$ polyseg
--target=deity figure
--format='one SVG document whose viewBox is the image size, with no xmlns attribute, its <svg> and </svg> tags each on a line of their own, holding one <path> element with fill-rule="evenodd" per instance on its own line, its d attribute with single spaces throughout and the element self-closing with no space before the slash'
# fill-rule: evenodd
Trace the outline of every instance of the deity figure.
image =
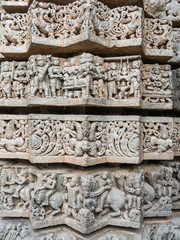
<svg viewBox="0 0 180 240">
<path fill-rule="evenodd" d="M 130 79 L 131 83 L 130 88 L 130 92 L 129 94 L 135 98 L 137 98 L 139 96 L 140 82 L 141 77 L 140 62 L 138 61 L 133 61 L 132 66 L 131 81 Z"/>
<path fill-rule="evenodd" d="M 100 58 L 100 57 L 96 60 L 95 67 L 95 73 L 93 83 L 93 87 L 94 91 L 93 95 L 97 96 L 98 94 L 100 98 L 103 98 L 104 91 L 104 87 L 105 73 L 104 62 L 103 58 Z"/>
<path fill-rule="evenodd" d="M 1 86 L 0 91 L 1 89 L 2 98 L 6 99 L 10 99 L 12 96 L 12 88 L 11 84 L 12 86 L 13 73 L 10 69 L 10 63 L 6 61 L 7 62 L 2 63 L 1 75 L 0 80 Z"/>
<path fill-rule="evenodd" d="M 24 98 L 25 96 L 25 86 L 26 86 L 28 81 L 27 76 L 27 67 L 26 62 L 19 62 L 18 65 L 17 70 L 15 70 L 13 78 L 13 85 L 12 87 L 15 98 L 19 99 L 17 98 L 21 97 L 19 98 Z"/>
<path fill-rule="evenodd" d="M 111 99 L 115 96 L 116 96 L 117 92 L 117 90 L 116 83 L 118 74 L 117 69 L 116 63 L 110 63 L 109 65 L 109 69 L 107 73 L 107 86 L 108 94 L 108 98 Z"/>
<path fill-rule="evenodd" d="M 93 83 L 94 65 L 94 57 L 93 55 L 84 53 L 84 54 L 81 55 L 80 60 L 80 65 L 81 63 L 80 70 L 80 78 L 84 83 L 83 91 L 82 93 L 83 97 L 88 97 L 90 96 L 90 92 L 93 88 Z"/>
<path fill-rule="evenodd" d="M 36 59 L 37 65 L 38 66 L 33 69 L 34 72 L 30 74 L 33 75 L 34 79 L 32 81 L 32 88 L 31 95 L 34 96 L 35 96 L 38 91 L 41 95 L 42 94 L 44 90 L 45 97 L 48 97 L 49 95 L 49 89 L 47 75 L 48 68 L 51 66 L 50 56 L 47 56 L 47 60 L 46 62 L 42 55 L 38 55 Z"/>
<path fill-rule="evenodd" d="M 59 91 L 59 95 L 62 96 L 62 75 L 60 66 L 60 62 L 59 58 L 52 58 L 52 64 L 48 69 L 49 82 L 51 94 L 51 96 L 55 98 L 57 95 L 57 91 Z"/>
</svg>

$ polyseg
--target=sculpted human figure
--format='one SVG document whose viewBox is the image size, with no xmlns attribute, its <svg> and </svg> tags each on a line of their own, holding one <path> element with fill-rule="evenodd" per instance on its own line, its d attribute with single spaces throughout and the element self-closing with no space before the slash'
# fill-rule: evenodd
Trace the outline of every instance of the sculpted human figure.
<svg viewBox="0 0 180 240">
<path fill-rule="evenodd" d="M 15 98 L 19 99 L 17 98 L 21 97 L 19 98 L 24 98 L 25 96 L 25 87 L 28 81 L 27 76 L 27 66 L 25 62 L 19 62 L 18 65 L 17 70 L 15 70 L 13 78 L 13 85 L 12 87 Z"/>
<path fill-rule="evenodd" d="M 163 85 L 162 86 L 162 90 L 163 90 L 170 94 L 172 89 L 171 82 L 171 74 L 172 76 L 171 70 L 171 66 L 169 65 L 165 65 L 163 70 L 164 70 L 162 73 L 162 81 Z"/>
<path fill-rule="evenodd" d="M 51 175 L 44 180 L 44 184 L 41 189 L 42 191 L 43 189 L 47 190 L 47 193 L 44 195 L 46 195 L 45 197 L 45 201 L 40 205 L 43 206 L 48 206 L 49 204 L 49 199 L 56 191 L 55 186 L 56 188 L 57 180 L 57 175 L 56 173 L 52 173 Z"/>
<path fill-rule="evenodd" d="M 55 97 L 57 96 L 57 92 L 59 89 L 59 95 L 62 96 L 62 75 L 60 67 L 60 62 L 59 58 L 52 58 L 52 64 L 49 68 L 48 70 L 49 82 L 51 94 L 51 96 Z"/>
<path fill-rule="evenodd" d="M 137 98 L 139 96 L 140 82 L 141 76 L 140 63 L 137 61 L 133 61 L 132 66 L 131 80 L 129 81 L 131 81 L 130 90 L 130 95 L 134 97 L 135 98 Z"/>
<path fill-rule="evenodd" d="M 2 94 L 2 98 L 6 99 L 10 99 L 12 96 L 12 85 L 13 73 L 10 69 L 10 65 L 7 61 L 2 64 L 2 65 L 0 81 L 1 85 L 0 89 L 1 89 Z"/>
<path fill-rule="evenodd" d="M 98 212 L 102 212 L 103 210 L 105 201 L 108 195 L 109 191 L 110 190 L 112 186 L 112 182 L 108 176 L 108 172 L 103 172 L 101 175 L 101 177 L 99 181 L 100 187 L 99 193 L 100 192 L 102 193 L 100 197 L 100 201 L 97 209 L 96 210 L 97 214 Z"/>
<path fill-rule="evenodd" d="M 47 56 L 47 64 L 43 56 L 39 55 L 38 55 L 36 59 L 36 63 L 37 65 L 36 69 L 34 69 L 35 72 L 33 73 L 34 77 L 34 79 L 32 81 L 32 89 L 31 96 L 35 96 L 38 91 L 41 95 L 43 92 L 44 90 L 45 97 L 48 97 L 49 95 L 49 88 L 47 80 L 47 74 L 46 76 L 49 67 L 51 66 L 50 57 L 51 56 Z"/>
<path fill-rule="evenodd" d="M 107 86 L 108 94 L 108 98 L 111 99 L 116 96 L 117 92 L 116 82 L 117 80 L 117 68 L 116 63 L 110 63 L 109 65 L 109 69 L 107 73 Z"/>
<path fill-rule="evenodd" d="M 70 69 L 69 62 L 65 62 L 63 68 L 63 79 L 64 83 L 63 86 L 64 92 L 65 90 L 64 97 L 66 97 L 67 99 L 68 95 L 68 89 L 70 77 Z"/>
<path fill-rule="evenodd" d="M 127 63 L 127 66 L 123 66 L 118 79 L 118 88 L 120 91 L 118 95 L 120 99 L 127 99 L 129 95 L 129 91 L 130 87 L 129 83 L 130 81 L 130 77 L 129 70 L 126 68 L 129 68 L 128 64 L 130 63 Z"/>
<path fill-rule="evenodd" d="M 82 93 L 83 97 L 89 97 L 90 95 L 90 91 L 91 91 L 93 87 L 93 83 L 94 65 L 94 56 L 90 54 L 82 54 L 80 58 L 80 65 L 81 63 L 80 72 L 80 80 L 81 78 L 83 83 L 84 82 L 83 92 Z"/>
<path fill-rule="evenodd" d="M 100 98 L 103 98 L 104 92 L 104 87 L 105 73 L 104 62 L 103 58 L 98 58 L 95 63 L 95 77 L 94 75 L 93 86 L 94 84 L 94 82 L 97 81 L 97 88 L 94 92 L 96 93 L 92 94 L 97 96 L 97 92 Z M 96 87 L 96 82 L 95 85 Z M 94 90 L 94 86 L 93 87 Z"/>
<path fill-rule="evenodd" d="M 149 86 L 146 88 L 152 92 L 160 91 L 162 86 L 160 72 L 160 66 L 157 64 L 156 63 L 152 70 L 152 72 L 150 76 L 151 84 L 151 86 Z"/>
</svg>

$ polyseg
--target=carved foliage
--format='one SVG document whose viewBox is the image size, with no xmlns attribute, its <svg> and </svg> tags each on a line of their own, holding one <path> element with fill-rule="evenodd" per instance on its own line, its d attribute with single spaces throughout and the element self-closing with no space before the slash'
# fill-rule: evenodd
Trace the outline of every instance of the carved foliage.
<svg viewBox="0 0 180 240">
<path fill-rule="evenodd" d="M 64 39 L 79 35 L 85 32 L 92 33 L 103 38 L 108 39 L 121 40 L 141 37 L 141 17 L 142 17 L 140 8 L 131 6 L 120 8 L 110 9 L 102 3 L 95 0 L 86 0 L 84 1 L 76 1 L 71 4 L 64 6 L 57 5 L 52 3 L 41 3 L 34 1 L 29 10 L 32 15 L 32 34 L 36 36 L 54 39 Z"/>
<path fill-rule="evenodd" d="M 83 122 L 73 121 L 42 120 L 31 120 L 31 141 L 32 153 L 35 155 L 44 155 L 55 156 L 59 155 L 78 156 L 83 156 L 98 157 L 106 155 L 111 155 L 129 157 L 134 157 L 139 156 L 140 145 L 139 130 L 140 125 L 139 122 L 133 121 L 129 121 L 99 122 L 81 121 Z"/>
</svg>

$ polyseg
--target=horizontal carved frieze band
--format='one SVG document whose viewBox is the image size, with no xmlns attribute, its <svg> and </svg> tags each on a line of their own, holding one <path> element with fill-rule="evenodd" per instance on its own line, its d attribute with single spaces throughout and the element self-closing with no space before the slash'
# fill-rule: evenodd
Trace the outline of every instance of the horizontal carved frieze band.
<svg viewBox="0 0 180 240">
<path fill-rule="evenodd" d="M 8 62 L 6 61 L 1 63 L 0 94 L 0 106 L 26 106 L 49 105 L 59 106 L 78 105 L 113 106 L 160 109 L 173 109 L 173 95 L 178 95 L 176 86 L 172 92 L 173 86 L 173 81 L 171 67 L 170 65 L 147 64 L 143 64 L 140 56 L 118 57 L 103 58 L 87 53 L 67 59 L 54 57 L 50 55 L 32 55 L 28 61 L 23 61 L 19 62 L 15 61 Z M 178 78 L 174 75 L 175 80 Z"/>
<path fill-rule="evenodd" d="M 152 55 L 157 56 L 161 55 L 169 58 L 173 56 L 172 43 L 172 24 L 169 20 L 147 19 L 143 18 L 143 12 L 142 8 L 135 6 L 127 6 L 110 9 L 101 2 L 94 0 L 86 0 L 84 1 L 76 1 L 68 5 L 57 5 L 53 3 L 33 2 L 30 7 L 27 13 L 22 14 L 18 13 L 14 14 L 4 13 L 1 14 L 1 49 L 2 53 L 23 53 L 28 51 L 32 44 L 36 44 L 44 46 L 48 45 L 61 50 L 60 48 L 67 47 L 80 42 L 89 40 L 93 47 L 95 42 L 98 46 L 109 48 L 109 51 L 115 47 L 116 49 L 126 47 L 126 49 L 132 52 L 134 47 L 144 46 L 145 55 L 150 56 Z"/>
<path fill-rule="evenodd" d="M 127 116 L 107 116 L 69 115 L 32 115 L 26 116 L 4 115 L 0 115 L 0 127 L 1 131 L 0 146 L 0 158 L 17 158 L 28 159 L 34 163 L 57 162 L 64 162 L 87 166 L 108 162 L 125 163 L 140 163 L 143 159 L 148 160 L 171 160 L 176 156 L 180 156 L 180 118 L 174 118 L 149 117 Z"/>
<path fill-rule="evenodd" d="M 172 194 L 174 194 L 172 187 L 173 181 L 172 176 L 173 172 L 171 167 L 167 167 L 158 164 L 154 165 L 142 165 L 137 169 L 133 167 L 129 170 L 128 168 L 115 169 L 88 171 L 81 171 L 65 168 L 60 170 L 46 169 L 41 170 L 34 167 L 26 166 L 17 166 L 7 165 L 2 167 L 1 172 L 1 190 L 0 213 L 2 217 L 20 217 L 29 218 L 34 229 L 44 228 L 50 226 L 65 224 L 82 233 L 87 234 L 108 225 L 136 228 L 140 228 L 143 217 L 166 217 L 172 215 Z"/>
<path fill-rule="evenodd" d="M 142 0 L 144 1 L 138 0 L 127 0 L 125 1 L 126 5 L 141 5 L 143 2 L 143 8 L 146 13 L 150 16 L 156 18 L 163 19 L 167 19 L 172 21 L 175 23 L 179 23 L 180 21 L 180 4 L 178 0 L 168 0 L 168 3 L 164 0 L 157 1 L 151 0 Z M 32 0 L 2 0 L 1 3 L 4 8 L 11 11 L 14 9 L 21 9 L 25 11 L 32 2 Z M 121 5 L 125 2 L 123 1 L 114 1 L 110 2 L 107 0 L 101 0 L 104 4 L 108 4 L 108 6 L 113 7 L 118 5 L 119 6 L 123 6 Z M 60 4 L 67 4 L 72 2 L 72 0 L 62 0 L 56 1 L 58 0 L 53 0 L 53 2 Z"/>
<path fill-rule="evenodd" d="M 174 240 L 179 240 L 180 233 L 179 224 L 180 219 L 179 215 L 172 217 L 172 221 L 168 220 L 165 221 L 161 220 L 147 221 L 145 220 L 141 230 L 125 230 L 118 227 L 108 227 L 94 233 L 90 235 L 82 235 L 71 229 L 66 227 L 62 227 L 60 228 L 56 227 L 40 230 L 37 232 L 33 231 L 28 220 L 23 219 L 13 220 L 14 219 L 8 220 L 2 220 L 0 224 L 0 236 L 2 236 L 1 240 L 5 240 L 10 239 L 9 236 L 13 236 L 13 240 L 20 240 L 18 239 L 27 240 L 127 240 L 131 239 L 142 240 L 157 240 L 158 238 L 163 239 L 164 236 L 170 238 Z"/>
</svg>

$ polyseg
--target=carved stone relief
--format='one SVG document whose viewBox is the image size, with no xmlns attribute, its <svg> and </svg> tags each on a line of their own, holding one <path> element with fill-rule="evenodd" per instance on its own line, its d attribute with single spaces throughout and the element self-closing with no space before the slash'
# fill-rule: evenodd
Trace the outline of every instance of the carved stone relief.
<svg viewBox="0 0 180 240">
<path fill-rule="evenodd" d="M 31 51 L 34 44 L 41 45 L 40 53 L 49 46 L 53 46 L 55 52 L 73 52 L 73 45 L 76 44 L 77 48 L 80 47 L 79 51 L 87 51 L 86 50 L 77 45 L 80 42 L 89 40 L 90 48 L 93 52 L 94 44 L 100 45 L 99 51 L 102 53 L 108 48 L 108 52 L 113 52 L 116 56 L 118 49 L 124 48 L 126 52 L 132 54 L 134 51 L 135 55 L 144 41 L 144 53 L 148 56 L 165 57 L 169 58 L 173 56 L 172 45 L 172 36 L 171 32 L 172 28 L 171 22 L 167 20 L 151 19 L 145 19 L 143 15 L 143 10 L 141 7 L 133 6 L 124 6 L 111 9 L 102 3 L 96 0 L 87 0 L 85 1 L 75 1 L 67 5 L 57 5 L 54 3 L 48 3 L 33 1 L 30 7 L 27 14 L 6 14 L 2 15 L 1 26 L 5 29 L 2 33 L 2 53 L 8 54 L 8 52 L 17 53 L 18 51 L 26 53 Z M 12 22 L 17 22 L 17 25 L 14 26 Z M 16 46 L 16 48 L 12 48 L 11 46 Z"/>
<path fill-rule="evenodd" d="M 147 13 L 149 15 L 153 17 L 163 19 L 167 19 L 172 21 L 176 23 L 176 22 L 180 22 L 180 4 L 178 0 L 143 0 L 144 8 L 144 9 Z"/>
<path fill-rule="evenodd" d="M 180 110 L 180 68 L 176 69 L 178 70 L 174 70 L 172 71 L 173 77 L 173 87 L 174 91 L 172 92 L 174 92 L 173 96 L 174 100 L 173 99 L 174 104 L 174 108 L 178 110 Z"/>
<path fill-rule="evenodd" d="M 173 172 L 172 185 L 172 209 L 180 209 L 180 162 L 176 161 L 174 161 L 171 163 L 164 162 L 164 165 L 168 167 L 172 168 Z"/>
<path fill-rule="evenodd" d="M 82 233 L 87 234 L 95 231 L 107 225 L 140 228 L 143 217 L 170 216 L 172 206 L 171 202 L 172 190 L 172 170 L 161 165 L 157 165 L 158 167 L 146 165 L 142 165 L 138 169 L 128 168 L 102 170 L 98 170 L 77 171 L 65 168 L 60 170 L 55 171 L 48 168 L 41 170 L 34 167 L 22 166 L 5 166 L 2 167 L 1 176 L 2 180 L 1 185 L 1 209 L 0 214 L 4 217 L 29 217 L 33 228 L 38 229 L 50 226 L 65 224 Z"/>
<path fill-rule="evenodd" d="M 164 20 L 158 19 L 150 19 L 146 18 L 144 22 L 144 34 L 143 32 L 144 40 L 144 49 L 145 55 L 154 56 L 160 54 L 164 51 L 167 55 L 165 56 L 171 56 L 172 52 L 171 53 L 172 45 L 172 22 L 168 20 L 162 19 Z"/>
<path fill-rule="evenodd" d="M 0 100 L 0 104 L 4 106 L 4 104 L 15 106 L 23 106 L 52 105 L 56 106 L 83 105 L 108 106 L 125 107 L 133 107 L 151 109 L 173 109 L 172 95 L 178 90 L 175 86 L 172 91 L 172 73 L 170 65 L 148 64 L 142 64 L 141 56 L 116 57 L 104 58 L 87 53 L 67 59 L 54 57 L 50 55 L 32 55 L 27 62 L 8 62 L 6 61 L 1 63 Z M 174 82 L 176 82 L 176 76 L 174 76 Z"/>
<path fill-rule="evenodd" d="M 30 115 L 21 115 L 17 116 L 13 115 L 0 115 L 1 136 L 0 145 L 0 159 L 6 158 L 11 159 L 17 158 L 22 159 L 28 159 L 33 163 L 64 162 L 87 166 L 108 162 L 121 163 L 139 163 L 143 160 L 173 160 L 174 156 L 180 156 L 180 118 L 171 118 L 127 116 L 103 116 L 77 115 L 44 115 L 32 114 Z"/>
<path fill-rule="evenodd" d="M 177 64 L 180 62 L 180 29 L 178 28 L 174 28 L 172 29 L 173 39 L 173 53 L 174 53 L 172 58 L 168 61 L 168 63 L 172 63 Z"/>
</svg>

